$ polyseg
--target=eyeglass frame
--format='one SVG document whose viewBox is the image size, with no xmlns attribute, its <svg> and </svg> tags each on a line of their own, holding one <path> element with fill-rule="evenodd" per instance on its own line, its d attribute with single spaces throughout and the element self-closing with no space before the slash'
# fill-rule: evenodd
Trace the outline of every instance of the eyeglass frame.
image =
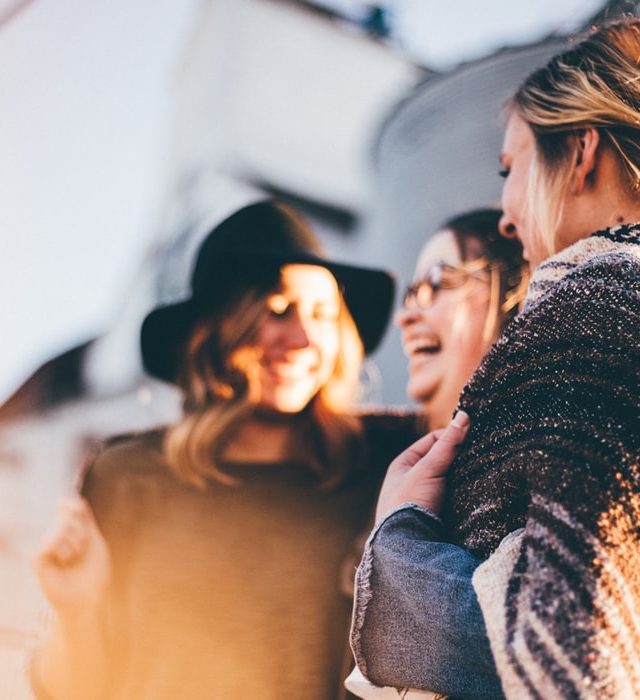
<svg viewBox="0 0 640 700">
<path fill-rule="evenodd" d="M 420 309 L 426 309 L 432 304 L 435 294 L 442 289 L 457 289 L 463 287 L 471 278 L 489 282 L 490 278 L 486 277 L 483 273 L 504 270 L 503 264 L 492 262 L 482 257 L 457 267 L 444 262 L 439 262 L 429 267 L 425 275 L 418 281 L 406 287 L 402 300 L 402 307 L 407 308 L 414 306 Z M 443 285 L 442 271 L 446 269 L 461 274 L 459 282 L 455 284 L 450 283 Z M 420 301 L 420 289 L 429 289 L 428 301 Z M 436 279 L 433 278 L 438 275 Z"/>
</svg>

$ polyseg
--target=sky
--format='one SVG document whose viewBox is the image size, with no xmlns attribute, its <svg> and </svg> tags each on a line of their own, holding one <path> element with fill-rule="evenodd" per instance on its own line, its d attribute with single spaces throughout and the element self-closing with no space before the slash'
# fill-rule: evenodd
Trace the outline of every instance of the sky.
<svg viewBox="0 0 640 700">
<path fill-rule="evenodd" d="M 90 3 L 85 0 L 33 0 L 0 29 L 0 375 L 0 401 L 16 388 L 37 366 L 54 355 L 103 331 L 116 314 L 151 238 L 164 182 L 163 171 L 170 141 L 173 110 L 172 90 L 179 77 L 180 60 L 196 29 L 201 0 L 112 0 Z M 523 4 L 507 0 L 458 0 L 456 4 L 430 0 L 390 0 L 396 15 L 396 27 L 406 52 L 440 70 L 485 54 L 500 46 L 533 40 L 558 27 L 571 28 L 601 4 L 590 0 L 539 0 Z M 334 0 L 347 6 L 350 0 Z"/>
<path fill-rule="evenodd" d="M 514 0 L 457 0 L 453 2 L 442 2 L 434 0 L 389 0 L 389 4 L 396 15 L 395 29 L 407 53 L 436 70 L 446 70 L 461 62 L 474 59 L 503 47 L 527 43 L 558 30 L 569 33 L 579 28 L 584 20 L 592 17 L 603 4 L 603 0 L 535 0 L 531 2 L 521 2 Z"/>
<path fill-rule="evenodd" d="M 392 38 L 416 61 L 436 70 L 446 70 L 462 62 L 477 58 L 502 47 L 530 42 L 554 31 L 569 33 L 580 27 L 604 5 L 604 0 L 535 0 L 531 2 L 517 2 L 513 0 L 457 0 L 451 3 L 438 0 L 340 0 L 308 0 L 314 4 L 329 9 L 354 21 L 364 17 L 372 4 L 386 7 L 392 22 Z"/>
</svg>

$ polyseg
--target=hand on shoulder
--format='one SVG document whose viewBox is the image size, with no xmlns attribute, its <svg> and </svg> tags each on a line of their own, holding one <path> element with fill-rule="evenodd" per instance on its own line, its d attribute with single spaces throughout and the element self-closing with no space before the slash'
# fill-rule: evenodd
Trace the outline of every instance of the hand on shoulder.
<svg viewBox="0 0 640 700">
<path fill-rule="evenodd" d="M 469 416 L 460 410 L 446 428 L 433 431 L 419 439 L 397 457 L 390 465 L 381 490 L 376 511 L 376 520 L 380 521 L 384 516 L 396 508 L 406 503 L 413 503 L 427 508 L 437 514 L 441 511 L 446 485 L 446 474 L 466 436 L 469 426 Z"/>
</svg>

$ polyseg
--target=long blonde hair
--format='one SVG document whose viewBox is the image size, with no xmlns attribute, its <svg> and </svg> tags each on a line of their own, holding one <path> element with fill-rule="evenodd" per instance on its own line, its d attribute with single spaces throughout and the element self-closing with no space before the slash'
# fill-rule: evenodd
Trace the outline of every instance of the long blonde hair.
<svg viewBox="0 0 640 700">
<path fill-rule="evenodd" d="M 233 438 L 235 430 L 254 413 L 259 399 L 256 350 L 252 345 L 270 293 L 259 287 L 247 289 L 217 313 L 196 323 L 188 339 L 178 383 L 184 392 L 184 415 L 179 422 L 166 431 L 164 449 L 170 468 L 180 479 L 202 488 L 210 478 L 230 485 L 236 481 L 220 470 L 220 460 L 225 447 Z M 300 417 L 301 424 L 290 447 L 292 457 L 302 457 L 316 476 L 320 487 L 328 489 L 340 482 L 352 462 L 360 438 L 360 420 L 347 414 L 356 397 L 363 354 L 363 347 L 354 322 L 341 297 L 338 324 L 340 343 L 337 361 L 331 376 Z"/>
<path fill-rule="evenodd" d="M 571 179 L 571 167 L 579 156 L 577 135 L 579 130 L 589 126 L 598 128 L 602 139 L 616 155 L 625 181 L 631 194 L 640 196 L 640 19 L 629 19 L 611 23 L 596 29 L 580 43 L 555 57 L 543 68 L 533 73 L 520 87 L 507 107 L 525 120 L 534 133 L 536 147 L 529 176 L 527 211 L 529 230 L 537 232 L 550 255 L 556 252 L 557 242 L 555 236 L 562 214 L 562 204 Z"/>
</svg>

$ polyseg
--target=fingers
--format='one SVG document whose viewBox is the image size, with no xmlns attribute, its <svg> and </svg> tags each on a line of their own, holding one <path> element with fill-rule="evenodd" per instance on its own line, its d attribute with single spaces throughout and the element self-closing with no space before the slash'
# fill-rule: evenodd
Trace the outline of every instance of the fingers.
<svg viewBox="0 0 640 700">
<path fill-rule="evenodd" d="M 85 501 L 77 496 L 63 500 L 59 507 L 58 520 L 52 533 L 48 536 L 42 549 L 37 557 L 37 561 L 43 563 L 47 562 L 56 564 L 63 567 L 72 565 L 84 554 L 88 546 L 92 532 L 92 528 L 95 524 L 89 508 Z"/>
<path fill-rule="evenodd" d="M 429 451 L 422 459 L 428 458 L 429 465 L 429 469 L 431 476 L 437 476 L 444 475 L 455 458 L 457 454 L 459 446 L 464 442 L 469 428 L 470 423 L 468 415 L 462 411 L 458 411 L 451 422 L 441 433 Z"/>
<path fill-rule="evenodd" d="M 429 452 L 446 429 L 442 428 L 428 433 L 417 440 L 393 460 L 391 466 L 396 469 L 401 470 L 405 470 L 410 468 Z"/>
<path fill-rule="evenodd" d="M 434 456 L 438 463 L 448 460 L 446 464 L 447 468 L 455 456 L 455 450 L 465 439 L 470 423 L 468 415 L 463 411 L 458 411 L 447 427 L 438 429 L 430 432 L 415 442 L 398 456 L 391 464 L 391 468 L 397 471 L 401 471 L 409 469 L 431 452 L 436 449 Z"/>
<path fill-rule="evenodd" d="M 470 420 L 468 414 L 461 410 L 456 412 L 455 416 L 446 428 L 441 433 L 439 437 L 439 441 L 449 442 L 456 445 L 460 445 L 464 441 L 470 425 Z"/>
<path fill-rule="evenodd" d="M 466 436 L 470 422 L 466 413 L 460 411 L 446 428 L 432 432 L 419 439 L 391 463 L 380 492 L 376 512 L 376 522 L 380 521 L 385 515 L 402 504 L 414 503 L 439 513 L 442 506 L 446 488 L 446 472 L 456 456 L 459 448 Z"/>
</svg>

